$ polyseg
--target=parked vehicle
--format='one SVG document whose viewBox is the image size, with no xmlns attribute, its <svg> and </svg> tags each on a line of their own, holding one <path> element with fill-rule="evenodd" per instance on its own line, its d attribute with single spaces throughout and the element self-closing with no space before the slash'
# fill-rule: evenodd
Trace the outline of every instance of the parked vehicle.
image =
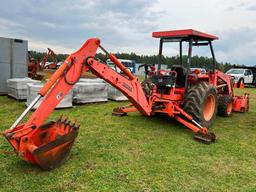
<svg viewBox="0 0 256 192">
<path fill-rule="evenodd" d="M 255 72 L 253 73 L 252 67 L 245 67 L 247 68 L 239 67 L 234 67 L 236 68 L 232 68 L 225 73 L 229 75 L 230 75 L 235 83 L 237 83 L 238 87 L 242 84 L 252 85 L 256 86 L 256 69 L 255 67 Z"/>
<path fill-rule="evenodd" d="M 133 73 L 135 73 L 136 68 L 135 63 L 135 61 L 134 60 L 118 59 L 121 63 Z M 122 73 L 122 71 L 118 68 L 116 66 L 109 58 L 106 62 L 110 67 L 119 73 Z"/>
<path fill-rule="evenodd" d="M 58 70 L 58 68 L 63 64 L 63 61 L 59 61 L 61 62 L 58 62 L 56 66 Z"/>
</svg>

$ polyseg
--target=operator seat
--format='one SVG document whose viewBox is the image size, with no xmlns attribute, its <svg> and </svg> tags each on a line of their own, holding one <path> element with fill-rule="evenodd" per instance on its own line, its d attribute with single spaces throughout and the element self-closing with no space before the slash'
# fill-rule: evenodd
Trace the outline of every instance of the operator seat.
<svg viewBox="0 0 256 192">
<path fill-rule="evenodd" d="M 180 65 L 173 65 L 171 68 L 171 70 L 176 72 L 177 74 L 176 83 L 176 87 L 185 87 L 186 75 L 187 71 L 186 68 Z"/>
</svg>

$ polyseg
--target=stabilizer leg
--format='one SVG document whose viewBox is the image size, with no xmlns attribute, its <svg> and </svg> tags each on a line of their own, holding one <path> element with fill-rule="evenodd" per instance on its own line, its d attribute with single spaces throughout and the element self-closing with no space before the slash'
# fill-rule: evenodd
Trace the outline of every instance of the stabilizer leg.
<svg viewBox="0 0 256 192">
<path fill-rule="evenodd" d="M 130 105 L 126 107 L 118 107 L 113 109 L 112 115 L 115 116 L 125 116 L 128 114 L 126 113 L 134 112 L 138 112 L 138 109 L 131 104 L 132 105 Z"/>
<path fill-rule="evenodd" d="M 179 116 L 175 116 L 175 119 L 190 129 L 195 133 L 194 138 L 196 140 L 206 144 L 211 144 L 209 143 L 215 142 L 216 138 L 215 134 L 211 132 L 208 132 L 208 129 L 204 127 L 201 127 L 198 123 L 193 120 L 191 121 L 193 122 L 199 125 L 200 126 L 197 126 L 183 119 Z"/>
</svg>

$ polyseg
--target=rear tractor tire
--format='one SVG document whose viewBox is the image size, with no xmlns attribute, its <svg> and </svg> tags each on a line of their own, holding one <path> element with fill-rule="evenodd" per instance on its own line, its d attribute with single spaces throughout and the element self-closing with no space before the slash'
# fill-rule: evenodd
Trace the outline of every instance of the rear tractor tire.
<svg viewBox="0 0 256 192">
<path fill-rule="evenodd" d="M 218 103 L 217 95 L 217 91 L 215 87 L 207 82 L 201 82 L 197 84 L 192 86 L 187 92 L 185 96 L 184 103 L 183 107 L 186 112 L 192 116 L 194 120 L 204 127 L 205 127 L 209 128 L 213 123 L 216 116 L 217 109 Z"/>
<path fill-rule="evenodd" d="M 223 95 L 218 97 L 218 114 L 219 116 L 228 117 L 232 115 L 233 107 L 233 97 L 229 95 Z"/>
</svg>

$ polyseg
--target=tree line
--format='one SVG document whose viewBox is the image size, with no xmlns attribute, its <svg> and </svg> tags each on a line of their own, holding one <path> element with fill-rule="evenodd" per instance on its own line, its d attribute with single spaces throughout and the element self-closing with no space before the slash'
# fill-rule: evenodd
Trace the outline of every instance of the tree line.
<svg viewBox="0 0 256 192">
<path fill-rule="evenodd" d="M 138 55 L 134 53 L 115 53 L 116 58 L 124 59 L 133 60 L 137 63 L 155 64 L 159 62 L 159 58 L 158 55 Z M 212 64 L 213 64 L 212 58 L 202 56 L 198 56 L 196 55 L 192 57 L 192 62 L 191 67 L 197 67 L 204 68 L 208 70 L 212 68 Z M 161 64 L 167 64 L 169 69 L 172 65 L 176 65 L 180 63 L 180 59 L 178 55 L 176 56 L 169 57 L 164 55 L 161 59 Z M 231 68 L 234 64 L 232 64 L 228 62 L 218 62 L 217 60 L 216 65 L 218 69 L 224 72 Z M 34 58 L 42 60 L 44 53 L 35 51 L 29 51 L 29 55 Z M 58 62 L 60 61 L 64 61 L 68 55 L 64 54 L 56 54 L 56 58 Z M 107 58 L 104 54 L 100 53 L 99 53 L 95 56 L 99 59 L 105 62 Z M 187 55 L 183 55 L 182 59 L 182 63 L 185 64 L 187 63 L 188 57 Z M 51 62 L 51 58 L 49 58 L 50 63 Z"/>
</svg>

